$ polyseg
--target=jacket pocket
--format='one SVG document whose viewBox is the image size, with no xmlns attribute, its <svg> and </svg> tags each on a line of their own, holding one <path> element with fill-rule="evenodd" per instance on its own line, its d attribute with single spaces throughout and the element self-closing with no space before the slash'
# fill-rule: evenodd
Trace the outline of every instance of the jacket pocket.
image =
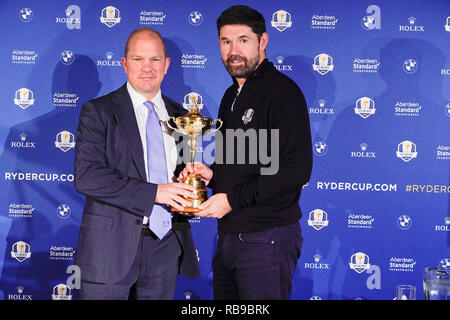
<svg viewBox="0 0 450 320">
<path fill-rule="evenodd" d="M 89 212 L 84 212 L 83 215 L 81 227 L 87 228 L 104 231 L 108 231 L 112 230 L 113 225 L 113 221 L 112 218 L 107 216 L 88 213 Z"/>
</svg>

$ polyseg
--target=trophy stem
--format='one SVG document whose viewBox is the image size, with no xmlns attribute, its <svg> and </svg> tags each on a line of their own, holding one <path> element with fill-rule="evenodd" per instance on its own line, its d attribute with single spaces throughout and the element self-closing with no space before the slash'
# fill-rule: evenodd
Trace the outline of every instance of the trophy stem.
<svg viewBox="0 0 450 320">
<path fill-rule="evenodd" d="M 196 151 L 195 149 L 197 142 L 194 136 L 191 136 L 191 138 L 189 142 L 190 147 L 191 165 L 194 166 L 195 159 L 195 155 Z"/>
<path fill-rule="evenodd" d="M 191 152 L 191 163 L 192 167 L 194 167 L 195 157 L 195 149 L 191 149 L 190 154 Z"/>
</svg>

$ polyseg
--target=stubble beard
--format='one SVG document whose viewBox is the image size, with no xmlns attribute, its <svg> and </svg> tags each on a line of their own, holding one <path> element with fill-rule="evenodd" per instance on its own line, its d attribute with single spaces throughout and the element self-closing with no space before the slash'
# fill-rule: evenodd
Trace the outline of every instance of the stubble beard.
<svg viewBox="0 0 450 320">
<path fill-rule="evenodd" d="M 260 57 L 258 53 L 258 55 L 252 58 L 248 59 L 246 57 L 238 55 L 233 55 L 229 57 L 226 61 L 223 61 L 224 65 L 231 76 L 237 78 L 244 78 L 246 79 L 252 75 L 256 69 L 258 65 Z M 243 65 L 234 67 L 229 64 L 235 61 L 243 61 L 244 63 Z"/>
</svg>

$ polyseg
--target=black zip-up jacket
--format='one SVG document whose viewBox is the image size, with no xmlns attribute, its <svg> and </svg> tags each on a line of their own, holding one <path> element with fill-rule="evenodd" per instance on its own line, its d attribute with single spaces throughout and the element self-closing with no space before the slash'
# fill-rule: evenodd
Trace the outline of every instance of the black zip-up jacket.
<svg viewBox="0 0 450 320">
<path fill-rule="evenodd" d="M 220 233 L 256 232 L 292 223 L 299 220 L 302 215 L 298 202 L 303 187 L 309 180 L 312 168 L 312 148 L 309 117 L 304 96 L 295 82 L 277 70 L 266 58 L 253 74 L 245 82 L 235 101 L 238 85 L 234 77 L 232 86 L 227 89 L 221 102 L 218 117 L 224 122 L 221 131 L 223 138 L 223 160 L 220 164 L 220 145 L 216 142 L 216 161 L 211 167 L 214 174 L 209 186 L 213 189 L 213 193 L 226 193 L 232 210 L 221 219 L 218 219 L 218 228 Z M 252 128 L 258 137 L 259 129 L 266 129 L 269 142 L 264 155 L 270 152 L 272 143 L 278 143 L 271 140 L 271 129 L 279 129 L 279 167 L 277 173 L 270 175 L 261 175 L 261 168 L 267 168 L 271 166 L 258 155 L 256 163 L 249 162 L 255 155 L 254 150 L 260 151 L 261 139 L 257 139 L 256 145 L 247 138 L 245 142 L 245 164 L 236 163 L 241 154 L 237 154 L 239 139 L 234 138 L 234 149 L 226 148 L 232 140 L 226 133 L 228 129 L 243 129 L 250 137 Z M 231 156 L 230 152 L 234 152 L 234 160 Z M 268 156 L 274 158 L 276 154 Z M 231 108 L 234 100 L 233 111 Z"/>
</svg>

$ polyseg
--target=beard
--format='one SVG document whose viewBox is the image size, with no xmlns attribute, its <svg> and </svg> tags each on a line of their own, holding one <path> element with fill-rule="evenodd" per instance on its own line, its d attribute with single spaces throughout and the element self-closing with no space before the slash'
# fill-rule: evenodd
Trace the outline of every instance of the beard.
<svg viewBox="0 0 450 320">
<path fill-rule="evenodd" d="M 229 57 L 226 61 L 223 61 L 224 65 L 228 71 L 231 76 L 237 78 L 246 78 L 246 79 L 252 75 L 256 69 L 259 62 L 260 56 L 259 54 L 253 58 L 247 59 L 246 57 L 238 55 L 233 55 Z M 231 62 L 241 62 L 242 60 L 245 64 L 238 66 L 231 66 Z"/>
</svg>

